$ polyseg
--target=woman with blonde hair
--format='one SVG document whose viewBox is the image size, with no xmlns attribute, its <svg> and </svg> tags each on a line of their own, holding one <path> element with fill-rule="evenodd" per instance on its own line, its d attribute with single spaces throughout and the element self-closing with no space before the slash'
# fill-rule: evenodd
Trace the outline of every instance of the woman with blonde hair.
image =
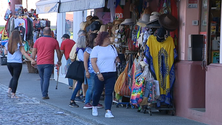
<svg viewBox="0 0 222 125">
<path fill-rule="evenodd" d="M 75 52 L 75 53 L 77 56 L 77 60 L 80 61 L 84 61 L 84 53 L 86 46 L 86 37 L 85 33 L 86 35 L 85 31 L 80 30 L 78 34 L 78 38 L 75 45 L 73 46 L 76 47 Z M 81 89 L 82 83 L 81 81 L 77 81 L 76 86 L 73 92 L 71 97 L 69 106 L 74 107 L 79 107 L 79 106 L 77 103 L 76 105 L 76 101 L 79 101 L 83 102 L 83 100 L 76 96 L 79 90 Z"/>
<path fill-rule="evenodd" d="M 22 44 L 22 40 L 19 31 L 16 30 L 12 32 L 9 38 L 8 43 L 5 44 L 5 54 L 7 54 L 7 66 L 10 73 L 12 77 L 9 84 L 8 94 L 12 97 L 10 98 L 18 98 L 15 93 L 16 93 L 18 82 L 21 73 L 22 67 L 22 55 L 23 55 L 28 59 L 30 60 L 32 65 L 34 65 L 36 64 L 35 60 L 34 60 L 26 53 L 24 49 L 24 45 Z"/>
</svg>

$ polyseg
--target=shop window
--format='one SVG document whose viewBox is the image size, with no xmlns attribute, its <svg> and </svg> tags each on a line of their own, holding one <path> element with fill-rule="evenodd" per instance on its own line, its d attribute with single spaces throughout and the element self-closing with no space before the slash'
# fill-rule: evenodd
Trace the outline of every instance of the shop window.
<svg viewBox="0 0 222 125">
<path fill-rule="evenodd" d="M 221 1 L 219 0 L 210 0 L 210 5 L 209 3 L 210 8 L 209 15 L 209 28 L 208 32 L 209 36 L 208 43 L 208 62 L 211 63 L 219 63 L 220 61 L 219 57 L 220 57 L 220 27 L 221 11 Z"/>
<path fill-rule="evenodd" d="M 65 25 L 65 33 L 70 35 L 70 39 L 73 39 L 73 12 L 66 12 L 66 16 Z"/>
</svg>

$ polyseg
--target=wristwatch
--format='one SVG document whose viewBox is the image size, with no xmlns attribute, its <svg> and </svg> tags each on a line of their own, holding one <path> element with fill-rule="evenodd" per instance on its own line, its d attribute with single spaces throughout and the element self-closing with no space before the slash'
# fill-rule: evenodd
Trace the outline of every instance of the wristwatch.
<svg viewBox="0 0 222 125">
<path fill-rule="evenodd" d="M 102 74 L 100 72 L 96 72 L 97 75 Z"/>
</svg>

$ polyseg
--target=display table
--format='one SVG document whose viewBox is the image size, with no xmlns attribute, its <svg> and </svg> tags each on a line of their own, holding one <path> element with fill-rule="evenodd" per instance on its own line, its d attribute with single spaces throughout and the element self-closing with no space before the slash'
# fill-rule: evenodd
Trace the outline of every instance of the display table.
<svg viewBox="0 0 222 125">
<path fill-rule="evenodd" d="M 36 68 L 32 66 L 31 65 L 31 61 L 27 60 L 24 62 L 26 62 L 29 74 L 30 73 L 38 73 L 38 72 L 37 68 Z"/>
</svg>

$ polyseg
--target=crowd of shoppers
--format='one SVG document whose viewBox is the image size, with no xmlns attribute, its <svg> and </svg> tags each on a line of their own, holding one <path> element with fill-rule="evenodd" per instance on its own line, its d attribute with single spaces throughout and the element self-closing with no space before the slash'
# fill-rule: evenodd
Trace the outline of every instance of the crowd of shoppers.
<svg viewBox="0 0 222 125">
<path fill-rule="evenodd" d="M 37 39 L 33 47 L 31 58 L 28 54 L 27 55 L 24 49 L 19 31 L 13 31 L 5 48 L 5 52 L 8 54 L 7 63 L 8 68 L 12 76 L 12 78 L 9 84 L 9 88 L 8 93 L 13 99 L 18 97 L 15 95 L 19 77 L 22 69 L 22 54 L 31 61 L 32 66 L 37 66 L 38 72 L 41 79 L 40 83 L 42 95 L 42 99 L 49 99 L 48 88 L 49 90 L 50 79 L 54 66 L 54 52 L 56 51 L 58 61 L 56 65 L 61 66 L 61 59 L 64 53 L 66 60 L 66 67 L 69 68 L 69 66 L 72 62 L 74 58 L 84 63 L 85 74 L 84 85 L 81 81 L 77 81 L 75 86 L 73 80 L 74 79 L 68 79 L 69 87 L 74 89 L 70 101 L 69 106 L 76 107 L 80 106 L 76 103 L 79 97 L 78 92 L 82 89 L 83 95 L 82 102 L 84 101 L 85 104 L 83 108 L 86 109 L 92 109 L 92 116 L 98 116 L 97 108 L 103 108 L 103 105 L 99 103 L 100 98 L 103 91 L 105 92 L 105 108 L 106 112 L 105 117 L 108 118 L 112 118 L 114 117 L 111 112 L 112 98 L 116 77 L 116 63 L 119 62 L 117 51 L 110 41 L 108 32 L 92 33 L 87 33 L 81 29 L 79 32 L 77 41 L 70 40 L 70 36 L 67 34 L 63 34 L 61 46 L 59 49 L 59 44 L 57 40 L 51 37 L 51 30 L 48 26 L 43 29 L 43 36 Z"/>
</svg>

